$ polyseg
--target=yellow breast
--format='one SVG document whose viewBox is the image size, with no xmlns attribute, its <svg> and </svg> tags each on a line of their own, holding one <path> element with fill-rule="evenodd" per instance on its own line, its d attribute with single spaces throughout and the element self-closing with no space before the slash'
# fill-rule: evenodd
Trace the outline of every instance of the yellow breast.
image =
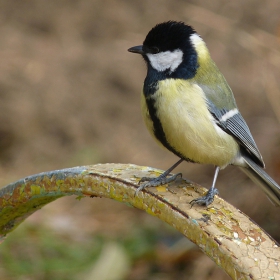
<svg viewBox="0 0 280 280">
<path fill-rule="evenodd" d="M 215 121 L 208 109 L 205 100 L 205 96 L 200 87 L 185 80 L 173 79 L 167 79 L 159 82 L 158 90 L 148 98 L 153 98 L 155 102 L 156 114 L 161 124 L 167 141 L 176 151 L 185 157 L 193 161 L 205 164 L 213 164 L 217 166 L 224 167 L 234 161 L 239 151 L 239 146 L 232 136 L 226 133 L 216 125 L 214 126 Z M 154 126 L 148 111 L 144 94 L 142 94 L 142 112 L 147 128 L 154 137 Z"/>
</svg>

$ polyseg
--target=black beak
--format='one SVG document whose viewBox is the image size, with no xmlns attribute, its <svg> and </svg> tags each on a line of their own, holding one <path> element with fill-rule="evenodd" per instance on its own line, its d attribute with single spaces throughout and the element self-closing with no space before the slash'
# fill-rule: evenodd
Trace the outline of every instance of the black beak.
<svg viewBox="0 0 280 280">
<path fill-rule="evenodd" d="M 129 52 L 135 53 L 142 54 L 142 55 L 146 53 L 143 51 L 143 46 L 141 45 L 137 46 L 135 46 L 128 49 Z"/>
</svg>

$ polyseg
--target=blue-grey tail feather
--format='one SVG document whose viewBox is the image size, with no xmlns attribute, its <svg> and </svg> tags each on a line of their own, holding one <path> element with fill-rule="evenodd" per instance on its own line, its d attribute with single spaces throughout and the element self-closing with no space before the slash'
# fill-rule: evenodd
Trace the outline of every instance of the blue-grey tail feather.
<svg viewBox="0 0 280 280">
<path fill-rule="evenodd" d="M 280 206 L 280 187 L 263 169 L 252 160 L 246 156 L 243 156 L 244 159 L 248 166 L 249 167 L 240 167 L 243 172 L 258 185 L 259 185 L 266 194 L 271 202 L 276 206 Z"/>
</svg>

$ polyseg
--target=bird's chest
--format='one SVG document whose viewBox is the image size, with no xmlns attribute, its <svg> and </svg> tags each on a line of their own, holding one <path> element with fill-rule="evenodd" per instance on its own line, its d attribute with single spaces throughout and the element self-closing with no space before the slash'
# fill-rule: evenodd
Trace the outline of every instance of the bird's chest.
<svg viewBox="0 0 280 280">
<path fill-rule="evenodd" d="M 213 129 L 212 116 L 208 110 L 203 93 L 199 87 L 197 86 L 181 80 L 170 80 L 160 81 L 154 93 L 148 96 L 142 95 L 142 113 L 148 129 L 155 134 L 157 134 L 158 130 L 162 130 L 160 134 L 164 134 L 167 139 L 170 143 L 175 136 L 180 138 L 188 132 L 189 138 L 198 134 L 204 134 L 209 128 Z"/>
<path fill-rule="evenodd" d="M 159 82 L 158 86 L 154 93 L 148 96 L 142 95 L 142 111 L 145 122 L 151 134 L 164 146 L 178 155 L 197 162 L 206 163 L 216 163 L 220 156 L 228 160 L 233 156 L 232 152 L 228 153 L 228 140 L 232 141 L 232 137 L 225 133 L 216 125 L 213 117 L 208 109 L 204 94 L 199 86 L 180 80 L 165 80 Z"/>
</svg>

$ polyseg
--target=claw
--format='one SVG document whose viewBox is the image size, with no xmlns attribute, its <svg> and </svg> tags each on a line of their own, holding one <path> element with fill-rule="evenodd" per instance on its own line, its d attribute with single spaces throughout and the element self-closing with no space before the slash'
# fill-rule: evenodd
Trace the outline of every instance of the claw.
<svg viewBox="0 0 280 280">
<path fill-rule="evenodd" d="M 206 207 L 211 204 L 214 200 L 214 196 L 219 194 L 219 193 L 218 189 L 214 188 L 212 189 L 210 189 L 206 194 L 206 195 L 195 199 L 190 202 L 192 208 L 193 206 L 193 205 L 197 204 L 201 206 L 206 206 Z"/>
<path fill-rule="evenodd" d="M 141 178 L 141 180 L 137 183 L 139 184 L 143 182 L 147 182 L 140 185 L 135 192 L 135 196 L 142 190 L 146 188 L 147 187 L 156 187 L 158 186 L 167 184 L 174 181 L 179 177 L 182 178 L 182 173 L 178 173 L 169 177 L 167 177 L 164 173 L 158 177 L 154 178 L 145 177 Z"/>
<path fill-rule="evenodd" d="M 178 173 L 169 177 L 168 177 L 171 171 L 179 165 L 183 160 L 184 159 L 181 159 L 179 160 L 167 170 L 159 176 L 155 178 L 144 177 L 139 180 L 138 184 L 141 184 L 137 189 L 135 192 L 135 196 L 142 190 L 147 187 L 155 187 L 169 183 L 174 181 L 178 178 L 176 177 L 181 177 L 182 179 L 182 173 Z M 142 182 L 147 182 L 143 184 L 142 183 L 141 185 Z"/>
</svg>

